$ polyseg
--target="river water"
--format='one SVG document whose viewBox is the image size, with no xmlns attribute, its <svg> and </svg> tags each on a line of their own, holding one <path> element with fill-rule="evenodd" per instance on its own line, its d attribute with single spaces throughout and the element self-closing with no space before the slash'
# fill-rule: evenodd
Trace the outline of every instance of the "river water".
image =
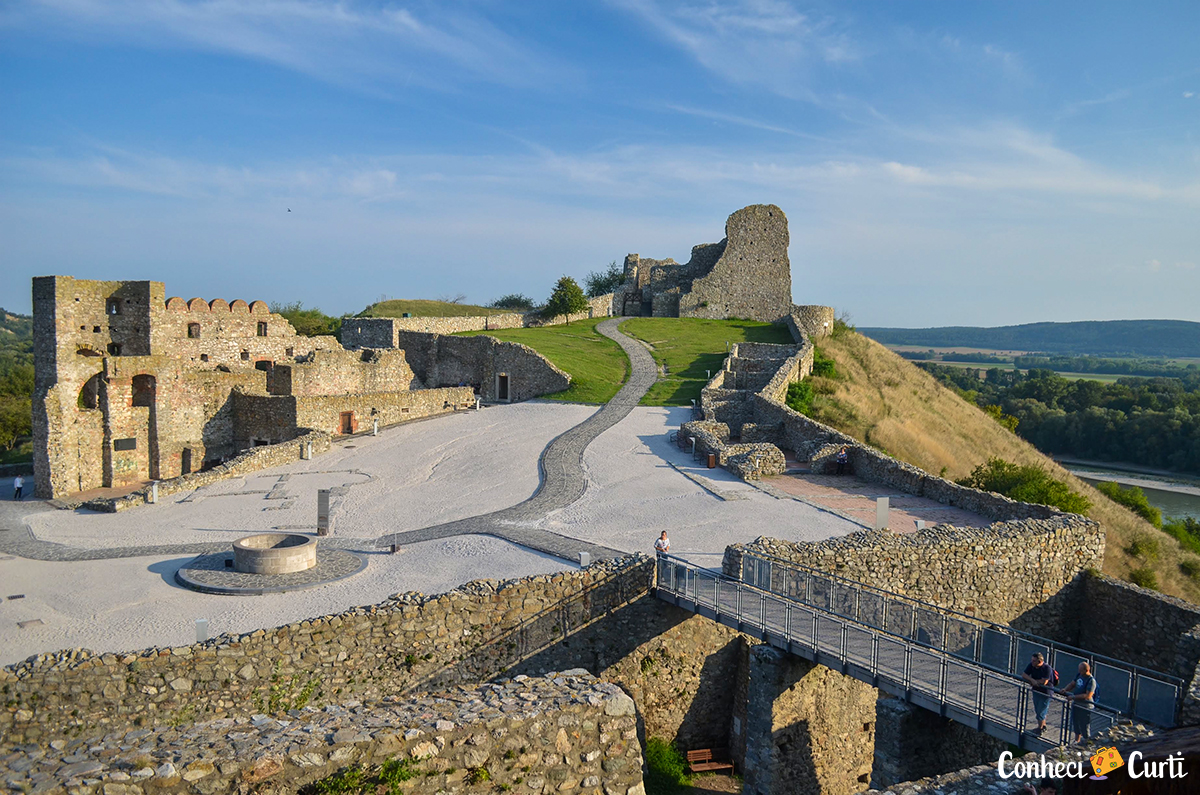
<svg viewBox="0 0 1200 795">
<path fill-rule="evenodd" d="M 1099 466 L 1072 463 L 1066 467 L 1074 474 L 1092 485 L 1104 481 L 1115 481 L 1124 486 L 1135 485 L 1142 489 L 1151 505 L 1160 509 L 1165 517 L 1189 516 L 1200 520 L 1200 479 L 1181 477 L 1177 478 L 1109 469 Z"/>
</svg>

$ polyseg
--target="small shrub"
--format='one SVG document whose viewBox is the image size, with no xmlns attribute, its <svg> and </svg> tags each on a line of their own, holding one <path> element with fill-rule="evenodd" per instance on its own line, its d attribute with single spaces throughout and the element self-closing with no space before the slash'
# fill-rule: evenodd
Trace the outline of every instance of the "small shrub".
<svg viewBox="0 0 1200 795">
<path fill-rule="evenodd" d="M 1141 567 L 1131 571 L 1128 578 L 1130 582 L 1141 587 L 1154 590 L 1158 590 L 1158 582 L 1156 573 L 1151 569 L 1147 567 Z"/>
<path fill-rule="evenodd" d="M 836 365 L 833 359 L 826 357 L 820 349 L 814 346 L 814 359 L 812 369 L 812 375 L 816 377 L 833 378 L 837 377 Z"/>
<path fill-rule="evenodd" d="M 383 763 L 378 777 L 381 783 L 388 785 L 391 790 L 401 783 L 412 779 L 419 775 L 419 771 L 415 769 L 412 759 L 405 757 L 396 757 Z"/>
<path fill-rule="evenodd" d="M 318 795 L 346 795 L 359 792 L 365 783 L 365 775 L 363 769 L 357 766 L 352 766 L 344 768 L 329 776 L 316 782 L 314 786 Z"/>
<path fill-rule="evenodd" d="M 1125 488 L 1114 482 L 1102 482 L 1096 485 L 1097 490 L 1113 501 L 1126 507 L 1146 520 L 1156 527 L 1163 527 L 1162 515 L 1160 510 L 1150 505 L 1142 489 L 1136 486 Z"/>
<path fill-rule="evenodd" d="M 1009 431 L 1015 433 L 1019 422 L 1017 417 L 1004 413 L 1002 409 L 999 405 L 990 404 L 982 407 L 984 412 Z"/>
<path fill-rule="evenodd" d="M 1200 580 L 1200 559 L 1193 557 L 1189 557 L 1180 562 L 1179 566 L 1181 573 L 1193 580 Z"/>
<path fill-rule="evenodd" d="M 1133 539 L 1125 550 L 1130 556 L 1142 559 L 1148 562 L 1152 562 L 1158 559 L 1160 549 L 1159 540 L 1147 535 L 1139 535 Z"/>
<path fill-rule="evenodd" d="M 1168 518 L 1163 526 L 1163 531 L 1176 539 L 1182 547 L 1194 553 L 1200 554 L 1200 522 L 1191 517 Z"/>
<path fill-rule="evenodd" d="M 491 307 L 501 309 L 517 311 L 530 311 L 534 306 L 534 301 L 527 296 L 517 293 L 505 295 L 498 299 L 492 302 Z"/>
<path fill-rule="evenodd" d="M 814 395 L 811 383 L 806 379 L 789 385 L 786 397 L 786 403 L 789 408 L 806 415 L 811 412 Z"/>
<path fill-rule="evenodd" d="M 830 334 L 831 337 L 836 339 L 848 333 L 852 333 L 856 331 L 856 327 L 852 324 L 850 314 L 844 311 L 843 314 L 835 319 L 833 329 Z"/>
<path fill-rule="evenodd" d="M 467 783 L 471 785 L 479 784 L 491 780 L 491 776 L 487 768 L 482 767 L 475 767 L 470 769 L 466 778 Z"/>
<path fill-rule="evenodd" d="M 687 765 L 685 757 L 672 745 L 656 737 L 649 737 L 646 744 L 645 757 L 648 771 L 645 780 L 645 788 L 648 795 L 667 795 L 678 792 L 690 783 L 690 778 L 687 774 Z"/>
<path fill-rule="evenodd" d="M 994 492 L 1018 501 L 1052 506 L 1071 513 L 1086 514 L 1092 503 L 1085 497 L 1072 491 L 1066 484 L 1053 478 L 1046 470 L 1036 466 L 1026 465 L 1022 466 L 994 457 L 974 469 L 969 477 L 957 481 L 961 485 Z"/>
</svg>

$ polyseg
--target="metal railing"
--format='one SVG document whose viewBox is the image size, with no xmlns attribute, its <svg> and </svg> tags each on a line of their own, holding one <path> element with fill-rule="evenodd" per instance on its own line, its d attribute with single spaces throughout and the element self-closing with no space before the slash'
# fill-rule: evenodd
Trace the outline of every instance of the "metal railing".
<svg viewBox="0 0 1200 795">
<path fill-rule="evenodd" d="M 1017 677 L 877 627 L 870 626 L 828 610 L 808 605 L 666 555 L 657 557 L 656 597 L 761 639 L 788 652 L 839 671 L 917 705 L 1028 750 L 1044 750 L 1067 743 L 1079 729 L 1071 721 L 1086 722 L 1092 734 L 1104 730 L 1120 719 L 1119 714 L 1101 705 L 1092 709 L 1077 707 L 1059 695 L 1048 695 L 1047 728 L 1039 734 L 1029 685 Z"/>
<path fill-rule="evenodd" d="M 1166 727 L 1174 726 L 1180 698 L 1183 694 L 1183 682 L 1176 677 L 945 608 L 760 553 L 744 553 L 742 578 L 747 584 L 875 628 L 996 671 L 1020 677 L 1034 652 L 1041 653 L 1047 663 L 1061 674 L 1063 686 L 1076 677 L 1079 664 L 1087 661 L 1098 684 L 1096 705 L 1128 717 Z"/>
</svg>

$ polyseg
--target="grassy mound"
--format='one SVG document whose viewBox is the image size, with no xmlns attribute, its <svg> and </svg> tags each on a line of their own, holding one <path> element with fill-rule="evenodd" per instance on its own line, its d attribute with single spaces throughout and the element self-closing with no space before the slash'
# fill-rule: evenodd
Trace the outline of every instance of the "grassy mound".
<svg viewBox="0 0 1200 795">
<path fill-rule="evenodd" d="M 436 317 L 487 316 L 508 313 L 509 310 L 431 300 L 412 299 L 414 300 L 390 300 L 372 304 L 359 313 L 358 317 L 401 317 L 407 312 L 413 317 Z"/>
<path fill-rule="evenodd" d="M 532 348 L 573 377 L 569 389 L 546 397 L 556 400 L 585 403 L 605 403 L 618 392 L 628 375 L 628 359 L 618 344 L 596 331 L 596 326 L 607 318 L 595 318 L 564 325 L 491 331 L 465 332 L 464 336 L 486 334 L 500 340 L 521 343 Z"/>
<path fill-rule="evenodd" d="M 1152 571 L 1162 592 L 1200 603 L 1200 582 L 1188 574 L 1193 556 L 1181 549 L 1179 543 L 1125 507 L 1118 505 L 1022 440 L 984 412 L 942 386 L 930 375 L 872 340 L 851 331 L 834 338 L 820 340 L 820 349 L 836 363 L 837 378 L 811 378 L 814 395 L 809 415 L 909 463 L 953 479 L 964 478 L 990 458 L 1000 458 L 1016 464 L 1038 466 L 1092 502 L 1087 516 L 1100 522 L 1108 534 L 1104 572 L 1127 580 L 1134 571 L 1143 579 Z M 1156 545 L 1137 542 L 1148 537 L 1162 541 Z"/>
<path fill-rule="evenodd" d="M 640 405 L 655 406 L 690 405 L 692 399 L 699 400 L 701 390 L 708 379 L 707 371 L 715 372 L 723 366 L 728 344 L 751 342 L 794 344 L 785 326 L 752 321 L 654 318 L 632 318 L 623 322 L 620 327 L 623 332 L 650 344 L 656 362 L 666 369 L 666 378 L 660 379 L 642 400 Z"/>
</svg>

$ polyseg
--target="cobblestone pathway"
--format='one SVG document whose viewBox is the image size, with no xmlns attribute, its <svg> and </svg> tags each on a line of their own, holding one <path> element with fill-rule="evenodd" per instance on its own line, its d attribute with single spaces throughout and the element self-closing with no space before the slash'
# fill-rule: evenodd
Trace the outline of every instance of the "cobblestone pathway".
<svg viewBox="0 0 1200 795">
<path fill-rule="evenodd" d="M 596 330 L 617 342 L 627 354 L 632 368 L 628 381 L 613 399 L 585 421 L 557 437 L 545 449 L 540 457 L 541 483 L 532 497 L 506 509 L 423 529 L 386 535 L 378 539 L 360 539 L 332 536 L 321 539 L 322 546 L 367 552 L 466 534 L 486 534 L 575 563 L 581 552 L 589 553 L 594 561 L 624 555 L 619 551 L 529 526 L 554 511 L 572 504 L 582 496 L 587 486 L 582 457 L 589 443 L 630 413 L 657 379 L 657 367 L 646 347 L 617 330 L 621 317 L 599 323 Z M 39 510 L 53 510 L 43 502 L 19 503 L 0 501 L 0 554 L 47 561 L 85 561 L 143 556 L 212 554 L 229 550 L 229 542 L 158 545 L 90 549 L 43 541 L 32 536 L 23 518 Z"/>
</svg>

